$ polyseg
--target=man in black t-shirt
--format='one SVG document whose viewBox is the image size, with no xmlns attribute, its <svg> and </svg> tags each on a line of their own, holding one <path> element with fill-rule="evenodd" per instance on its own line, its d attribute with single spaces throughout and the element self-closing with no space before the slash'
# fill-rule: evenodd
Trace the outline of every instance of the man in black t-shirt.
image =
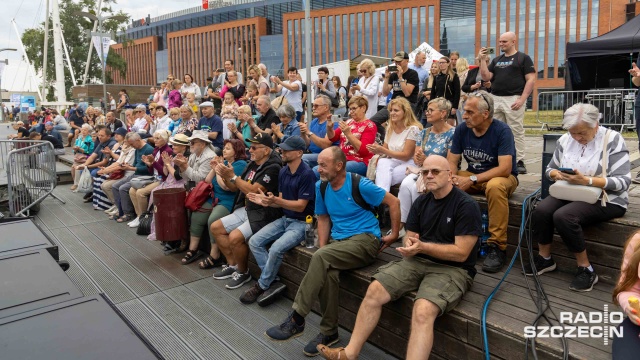
<svg viewBox="0 0 640 360">
<path fill-rule="evenodd" d="M 9 139 L 17 139 L 28 140 L 29 138 L 29 131 L 24 127 L 24 123 L 21 121 L 17 121 L 12 124 L 12 128 L 18 132 L 15 134 L 11 134 L 6 137 Z"/>
<path fill-rule="evenodd" d="M 386 97 L 392 91 L 392 99 L 403 97 L 407 99 L 414 109 L 418 99 L 420 81 L 418 73 L 414 70 L 409 68 L 409 53 L 400 50 L 393 59 L 395 63 L 396 70 L 390 70 L 388 66 L 385 73 L 382 95 Z M 376 123 L 381 138 L 384 139 L 385 130 L 382 125 L 389 119 L 389 113 L 387 108 L 385 107 L 369 119 Z"/>
<path fill-rule="evenodd" d="M 412 205 L 405 227 L 408 233 L 404 238 L 404 246 L 395 249 L 403 256 L 403 260 L 393 262 L 378 269 L 361 305 L 350 342 L 345 348 L 329 348 L 323 345 L 318 346 L 319 353 L 326 358 L 335 358 L 356 359 L 366 340 L 375 328 L 380 316 L 382 306 L 412 291 L 416 291 L 410 337 L 405 358 L 428 358 L 433 344 L 433 324 L 437 317 L 453 309 L 472 285 L 475 274 L 474 266 L 476 261 L 478 237 L 482 230 L 480 209 L 476 201 L 460 189 L 454 187 L 449 162 L 443 157 L 431 154 L 424 162 L 421 170 L 428 193 L 420 196 Z"/>
<path fill-rule="evenodd" d="M 507 123 L 513 132 L 515 141 L 518 173 L 525 174 L 527 171 L 523 161 L 525 154 L 525 141 L 524 118 L 527 99 L 532 92 L 536 77 L 536 72 L 532 60 L 528 55 L 516 50 L 516 36 L 512 31 L 501 34 L 499 41 L 500 49 L 503 53 L 492 60 L 490 64 L 486 47 L 481 48 L 478 56 L 480 61 L 480 71 L 483 81 L 491 81 L 491 95 L 495 103 L 494 118 Z"/>
</svg>

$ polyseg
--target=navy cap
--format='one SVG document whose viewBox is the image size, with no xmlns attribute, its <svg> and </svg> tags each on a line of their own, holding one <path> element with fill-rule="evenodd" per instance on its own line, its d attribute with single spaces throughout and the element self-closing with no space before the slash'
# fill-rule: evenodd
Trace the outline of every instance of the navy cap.
<svg viewBox="0 0 640 360">
<path fill-rule="evenodd" d="M 305 151 L 307 146 L 306 145 L 305 141 L 299 136 L 290 136 L 290 137 L 286 139 L 283 143 L 276 145 L 279 147 L 283 150 L 286 151 L 291 151 L 298 150 Z"/>
<path fill-rule="evenodd" d="M 119 127 L 121 128 L 116 129 L 114 133 L 114 134 L 118 134 L 122 136 L 126 136 L 127 132 L 127 130 L 123 127 Z"/>
</svg>

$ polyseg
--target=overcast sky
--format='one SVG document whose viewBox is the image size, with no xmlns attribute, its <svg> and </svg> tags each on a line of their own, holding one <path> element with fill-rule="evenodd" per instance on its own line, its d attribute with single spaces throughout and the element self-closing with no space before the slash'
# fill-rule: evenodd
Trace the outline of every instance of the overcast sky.
<svg viewBox="0 0 640 360">
<path fill-rule="evenodd" d="M 17 52 L 4 51 L 0 53 L 0 59 L 9 59 L 9 66 L 4 74 L 2 88 L 8 88 L 11 82 L 19 82 L 24 81 L 24 75 L 18 75 L 16 80 L 11 79 L 16 77 L 14 69 L 21 63 L 22 53 L 18 39 L 10 19 L 15 19 L 20 34 L 26 29 L 36 27 L 45 19 L 45 0 L 2 0 L 3 15 L 0 24 L 0 48 L 17 48 Z M 117 4 L 113 5 L 114 11 L 122 10 L 134 19 L 139 19 L 148 16 L 154 17 L 179 10 L 202 5 L 201 0 L 154 0 L 150 1 L 140 0 L 117 0 Z"/>
</svg>

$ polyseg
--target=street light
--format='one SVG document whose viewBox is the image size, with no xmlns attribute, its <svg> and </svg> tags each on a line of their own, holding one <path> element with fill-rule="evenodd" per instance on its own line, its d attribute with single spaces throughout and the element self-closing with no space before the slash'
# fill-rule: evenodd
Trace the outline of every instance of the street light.
<svg viewBox="0 0 640 360">
<path fill-rule="evenodd" d="M 4 109 L 0 106 L 0 122 L 4 122 L 5 121 L 4 117 L 5 113 Z M 1 82 L 2 78 L 2 74 L 0 71 L 0 103 L 3 103 L 2 98 L 2 89 Z M 7 51 L 17 51 L 17 49 L 13 48 L 2 48 L 1 50 L 0 48 L 0 52 Z M 4 60 L 0 60 L 0 64 L 1 63 L 8 65 L 8 61 L 9 60 L 5 59 Z"/>
<path fill-rule="evenodd" d="M 118 21 L 124 21 L 128 19 L 128 17 L 121 15 L 101 16 L 97 16 L 91 13 L 87 12 L 80 11 L 78 12 L 74 12 L 74 15 L 83 16 L 91 20 L 98 22 L 98 31 L 100 39 L 100 53 L 102 72 L 103 94 L 103 100 L 105 104 L 105 108 L 108 101 L 106 94 L 106 84 L 105 75 L 106 59 L 104 58 L 103 35 L 103 30 L 102 26 L 104 21 L 112 19 Z"/>
</svg>

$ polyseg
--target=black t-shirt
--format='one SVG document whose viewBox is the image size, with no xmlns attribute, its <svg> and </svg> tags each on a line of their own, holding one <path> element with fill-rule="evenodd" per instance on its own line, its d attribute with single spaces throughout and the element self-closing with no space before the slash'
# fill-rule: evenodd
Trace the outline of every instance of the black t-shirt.
<svg viewBox="0 0 640 360">
<path fill-rule="evenodd" d="M 403 92 L 398 81 L 398 77 L 397 73 L 391 73 L 389 78 L 389 82 L 392 86 L 393 92 L 392 99 L 399 97 L 405 97 L 411 104 L 415 104 L 417 102 L 419 91 L 420 91 L 419 86 L 420 82 L 418 73 L 414 70 L 408 68 L 403 74 L 403 79 L 407 80 L 407 84 L 415 85 L 412 92 L 409 97 L 406 97 Z"/>
<path fill-rule="evenodd" d="M 279 194 L 278 189 L 279 174 L 281 167 L 272 161 L 268 161 L 260 166 L 251 160 L 245 169 L 241 177 L 244 180 L 252 184 L 258 183 L 265 187 L 265 194 L 269 192 L 273 193 L 276 197 Z M 239 192 L 238 201 L 235 203 L 238 205 L 242 204 L 246 207 L 246 211 L 266 209 L 262 205 L 258 205 L 248 200 L 243 192 Z"/>
<path fill-rule="evenodd" d="M 22 138 L 25 139 L 29 139 L 29 132 L 26 128 L 21 126 L 17 131 L 18 134 L 22 134 Z"/>
<path fill-rule="evenodd" d="M 526 82 L 525 75 L 531 73 L 536 73 L 532 59 L 527 55 L 521 52 L 517 51 L 514 55 L 510 56 L 501 55 L 493 59 L 487 69 L 494 74 L 491 80 L 491 93 L 497 96 L 507 96 L 520 95 L 523 93 Z"/>
<path fill-rule="evenodd" d="M 274 124 L 279 124 L 280 120 L 276 114 L 276 113 L 271 107 L 264 116 L 263 114 L 258 120 L 256 124 L 260 129 L 264 131 L 268 129 L 271 129 L 271 125 Z"/>
<path fill-rule="evenodd" d="M 455 236 L 469 235 L 478 236 L 482 233 L 481 214 L 478 204 L 473 198 L 464 192 L 455 187 L 448 195 L 441 199 L 435 199 L 432 193 L 424 194 L 417 198 L 411 207 L 405 226 L 408 231 L 418 233 L 421 241 L 442 244 L 455 244 Z M 472 278 L 476 274 L 475 266 L 478 248 L 477 242 L 465 262 L 458 262 L 442 260 L 425 254 L 415 255 L 439 263 L 465 269 Z"/>
<path fill-rule="evenodd" d="M 214 105 L 214 109 L 216 109 L 216 114 L 220 115 L 219 114 L 219 110 L 221 109 L 222 105 L 222 99 L 211 97 L 207 99 L 207 101 L 211 101 Z M 210 83 L 207 87 L 207 93 L 210 88 L 213 93 L 217 92 L 216 88 L 211 84 Z"/>
<path fill-rule="evenodd" d="M 43 135 L 41 138 L 41 140 L 51 142 L 55 150 L 56 149 L 62 149 L 64 148 L 62 142 L 60 141 L 56 138 L 50 135 Z"/>
<path fill-rule="evenodd" d="M 115 119 L 113 123 L 107 123 L 106 126 L 111 129 L 112 135 L 112 137 L 115 133 L 115 130 L 124 126 L 123 125 L 122 121 Z"/>
</svg>

